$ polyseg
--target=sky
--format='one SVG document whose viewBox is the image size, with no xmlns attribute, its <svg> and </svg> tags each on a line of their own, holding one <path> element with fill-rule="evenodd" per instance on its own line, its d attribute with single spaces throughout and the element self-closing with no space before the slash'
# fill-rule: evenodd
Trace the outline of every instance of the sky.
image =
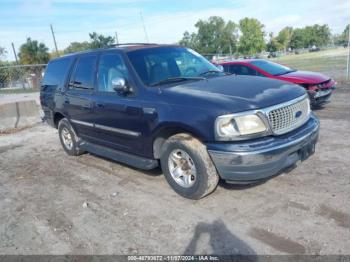
<svg viewBox="0 0 350 262">
<path fill-rule="evenodd" d="M 218 1 L 212 0 L 76 0 L 0 0 L 0 46 L 7 48 L 6 60 L 13 60 L 14 56 L 11 47 L 13 41 L 17 52 L 20 45 L 25 42 L 27 37 L 43 42 L 51 51 L 55 48 L 49 25 L 52 24 L 55 32 L 58 48 L 63 49 L 68 46 L 70 42 L 89 40 L 88 32 L 95 32 L 115 36 L 116 31 L 120 42 L 147 42 L 141 19 L 142 14 L 148 37 L 150 42 L 163 43 L 175 43 L 181 39 L 184 31 L 195 31 L 194 24 L 200 19 L 206 19 L 212 16 L 220 16 L 227 20 L 231 20 L 237 23 L 241 18 L 248 17 L 256 18 L 264 24 L 266 33 L 272 32 L 276 33 L 285 26 L 302 27 L 306 25 L 321 24 L 328 24 L 334 33 L 341 33 L 344 29 L 346 24 L 350 23 L 350 0 L 222 0 Z"/>
</svg>

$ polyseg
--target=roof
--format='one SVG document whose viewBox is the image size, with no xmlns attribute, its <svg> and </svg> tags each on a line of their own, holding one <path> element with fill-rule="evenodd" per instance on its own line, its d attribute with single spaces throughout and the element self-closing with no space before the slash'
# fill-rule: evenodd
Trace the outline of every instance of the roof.
<svg viewBox="0 0 350 262">
<path fill-rule="evenodd" d="M 250 63 L 256 61 L 265 60 L 263 59 L 236 59 L 238 60 L 223 61 L 218 63 L 222 65 L 223 64 L 233 64 L 238 63 L 236 64 L 240 63 L 238 64 L 243 63 Z"/>
<path fill-rule="evenodd" d="M 65 57 L 73 56 L 82 54 L 91 53 L 95 52 L 100 51 L 115 49 L 119 50 L 132 51 L 142 49 L 154 48 L 159 47 L 169 47 L 173 46 L 174 47 L 178 47 L 178 45 L 172 44 L 166 44 L 146 43 L 120 43 L 122 44 L 117 44 L 108 46 L 101 48 L 96 49 L 92 49 L 76 52 L 67 54 L 57 58 L 53 59 L 54 60 Z"/>
</svg>

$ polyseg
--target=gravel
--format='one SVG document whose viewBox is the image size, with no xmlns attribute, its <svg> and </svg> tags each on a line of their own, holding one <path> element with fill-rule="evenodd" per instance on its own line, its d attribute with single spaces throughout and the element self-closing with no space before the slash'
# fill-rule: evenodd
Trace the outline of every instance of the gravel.
<svg viewBox="0 0 350 262">
<path fill-rule="evenodd" d="M 57 131 L 44 124 L 14 133 L 0 136 L 0 254 L 200 254 L 204 253 L 223 254 L 350 254 L 350 161 L 350 86 L 341 86 L 336 91 L 330 104 L 315 112 L 321 119 L 320 139 L 315 154 L 305 162 L 262 184 L 248 187 L 228 185 L 222 182 L 214 193 L 198 201 L 183 199 L 170 189 L 159 169 L 148 172 L 142 171 L 88 154 L 77 157 L 66 156 L 59 142 Z"/>
</svg>

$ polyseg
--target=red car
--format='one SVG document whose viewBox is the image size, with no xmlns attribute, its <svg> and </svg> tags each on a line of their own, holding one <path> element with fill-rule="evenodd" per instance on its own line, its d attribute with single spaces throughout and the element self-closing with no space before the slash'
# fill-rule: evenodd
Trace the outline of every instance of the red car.
<svg viewBox="0 0 350 262">
<path fill-rule="evenodd" d="M 333 90 L 335 89 L 336 83 L 333 79 L 322 74 L 308 71 L 298 71 L 270 61 L 261 59 L 248 59 L 246 60 L 239 60 L 219 63 L 219 65 L 223 66 L 225 72 L 226 72 L 238 75 L 248 75 L 259 76 L 277 79 L 294 83 L 303 86 L 308 92 L 312 106 L 315 107 L 328 103 Z"/>
</svg>

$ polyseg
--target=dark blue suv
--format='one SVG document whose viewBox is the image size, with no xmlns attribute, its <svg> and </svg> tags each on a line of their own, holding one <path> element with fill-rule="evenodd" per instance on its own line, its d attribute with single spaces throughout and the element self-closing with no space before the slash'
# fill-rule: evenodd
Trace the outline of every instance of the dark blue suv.
<svg viewBox="0 0 350 262">
<path fill-rule="evenodd" d="M 253 183 L 267 179 L 300 160 L 304 160 L 314 152 L 319 130 L 319 121 L 310 111 L 308 98 L 303 88 L 289 83 L 260 77 L 228 75 L 220 71 L 195 51 L 174 45 L 138 44 L 126 44 L 101 49 L 77 53 L 51 60 L 46 70 L 41 90 L 41 101 L 46 120 L 59 131 L 59 137 L 65 151 L 70 155 L 78 155 L 86 151 L 142 169 L 154 169 L 160 164 L 169 184 L 178 193 L 187 198 L 198 199 L 210 193 L 216 188 L 219 177 L 231 183 Z"/>
</svg>

